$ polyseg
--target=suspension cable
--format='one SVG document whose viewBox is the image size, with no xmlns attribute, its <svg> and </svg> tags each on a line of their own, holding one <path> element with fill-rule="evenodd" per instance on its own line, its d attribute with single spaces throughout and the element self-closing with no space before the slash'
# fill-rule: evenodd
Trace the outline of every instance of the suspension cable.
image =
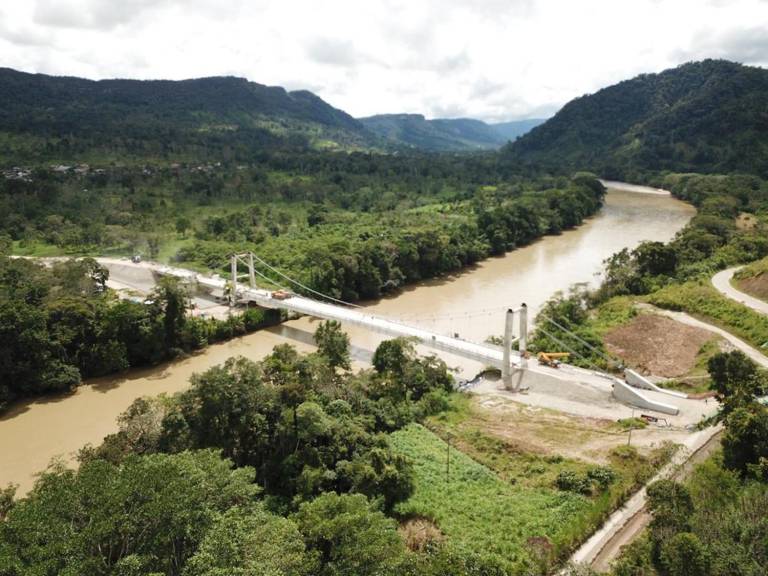
<svg viewBox="0 0 768 576">
<path fill-rule="evenodd" d="M 548 322 L 559 328 L 572 337 L 607 361 L 612 363 L 616 362 L 616 359 L 609 356 L 602 351 L 579 336 L 575 333 L 554 320 L 544 315 L 540 314 L 541 317 Z"/>
<path fill-rule="evenodd" d="M 270 265 L 255 254 L 254 255 L 255 259 L 266 267 L 291 283 L 296 285 L 316 295 L 347 306 L 358 308 L 362 308 L 362 306 L 348 302 L 329 296 L 311 288 L 300 282 L 293 279 Z"/>
<path fill-rule="evenodd" d="M 570 353 L 587 362 L 590 367 L 599 372 L 603 371 L 590 360 L 582 355 L 566 344 L 561 340 L 550 333 L 539 327 L 538 330 L 539 330 L 548 337 L 552 339 L 557 345 L 562 347 L 569 351 Z"/>
</svg>

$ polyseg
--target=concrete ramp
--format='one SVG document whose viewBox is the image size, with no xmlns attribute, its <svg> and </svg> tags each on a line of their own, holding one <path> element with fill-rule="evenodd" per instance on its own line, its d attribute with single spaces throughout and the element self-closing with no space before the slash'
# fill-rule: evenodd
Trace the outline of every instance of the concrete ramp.
<svg viewBox="0 0 768 576">
<path fill-rule="evenodd" d="M 680 412 L 676 406 L 652 400 L 638 390 L 629 385 L 624 381 L 614 378 L 613 395 L 617 400 L 637 407 L 672 415 L 676 415 Z"/>
<path fill-rule="evenodd" d="M 148 293 L 152 291 L 156 284 L 156 280 L 154 272 L 152 268 L 130 263 L 120 263 L 109 260 L 105 261 L 100 260 L 100 263 L 104 265 L 109 271 L 111 280 L 144 293 Z"/>
<path fill-rule="evenodd" d="M 624 373 L 626 382 L 631 386 L 673 396 L 679 398 L 688 398 L 687 394 L 681 392 L 665 389 L 655 384 L 635 371 L 630 369 L 625 369 Z"/>
</svg>

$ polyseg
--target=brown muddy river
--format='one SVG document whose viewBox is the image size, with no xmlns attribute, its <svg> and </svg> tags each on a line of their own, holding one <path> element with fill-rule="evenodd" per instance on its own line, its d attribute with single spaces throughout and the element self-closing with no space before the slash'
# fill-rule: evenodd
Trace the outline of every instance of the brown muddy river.
<svg viewBox="0 0 768 576">
<path fill-rule="evenodd" d="M 664 194 L 611 190 L 601 212 L 578 229 L 542 239 L 532 245 L 486 261 L 456 277 L 426 282 L 370 305 L 378 313 L 440 332 L 457 333 L 463 338 L 480 341 L 502 333 L 505 309 L 527 303 L 533 318 L 538 307 L 558 290 L 566 291 L 575 283 L 598 283 L 602 260 L 624 247 L 633 247 L 643 240 L 668 241 L 695 213 L 694 208 Z M 186 387 L 190 376 L 238 354 L 257 360 L 269 352 L 275 344 L 289 342 L 301 350 L 309 350 L 316 321 L 304 317 L 281 326 L 210 347 L 196 356 L 158 367 L 130 371 L 126 374 L 91 381 L 70 395 L 20 403 L 0 418 L 0 487 L 10 482 L 19 484 L 21 495 L 31 488 L 35 473 L 45 468 L 50 460 L 58 457 L 69 463 L 78 449 L 88 443 L 98 443 L 106 435 L 116 430 L 116 418 L 137 397 L 180 391 Z M 350 335 L 355 359 L 363 363 L 383 337 L 351 326 L 347 331 Z M 479 365 L 453 357 L 445 357 L 449 364 L 461 368 L 462 376 L 472 377 Z"/>
</svg>

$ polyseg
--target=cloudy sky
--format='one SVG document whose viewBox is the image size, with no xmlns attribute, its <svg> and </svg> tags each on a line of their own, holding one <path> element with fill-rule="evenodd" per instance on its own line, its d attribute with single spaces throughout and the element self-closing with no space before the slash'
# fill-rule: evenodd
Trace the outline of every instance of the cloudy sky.
<svg viewBox="0 0 768 576">
<path fill-rule="evenodd" d="M 493 121 L 550 115 L 570 99 L 643 72 L 656 72 L 689 60 L 711 57 L 726 58 L 754 65 L 768 65 L 768 0 L 188 0 L 0 0 L 0 65 L 33 72 L 94 78 L 185 78 L 218 75 L 238 75 L 263 84 L 310 89 L 334 105 L 358 116 L 389 112 L 418 112 L 430 117 L 472 117 Z"/>
</svg>

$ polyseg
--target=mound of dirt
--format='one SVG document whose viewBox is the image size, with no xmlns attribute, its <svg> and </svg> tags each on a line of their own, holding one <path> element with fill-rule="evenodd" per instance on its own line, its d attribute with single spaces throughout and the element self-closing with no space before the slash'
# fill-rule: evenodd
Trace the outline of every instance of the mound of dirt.
<svg viewBox="0 0 768 576">
<path fill-rule="evenodd" d="M 398 531 L 409 550 L 416 552 L 424 552 L 430 547 L 440 543 L 444 540 L 444 536 L 438 527 L 431 520 L 417 515 L 402 522 L 398 529 Z"/>
<path fill-rule="evenodd" d="M 735 280 L 736 288 L 741 291 L 760 299 L 764 300 L 768 300 L 768 274 L 762 273 L 753 277 Z"/>
<path fill-rule="evenodd" d="M 670 378 L 680 377 L 688 373 L 695 365 L 697 356 L 702 346 L 713 338 L 713 334 L 705 330 L 685 325 L 669 318 L 652 314 L 640 314 L 628 324 L 614 329 L 606 334 L 604 338 L 608 351 L 621 358 L 629 365 L 645 373 Z"/>
</svg>

